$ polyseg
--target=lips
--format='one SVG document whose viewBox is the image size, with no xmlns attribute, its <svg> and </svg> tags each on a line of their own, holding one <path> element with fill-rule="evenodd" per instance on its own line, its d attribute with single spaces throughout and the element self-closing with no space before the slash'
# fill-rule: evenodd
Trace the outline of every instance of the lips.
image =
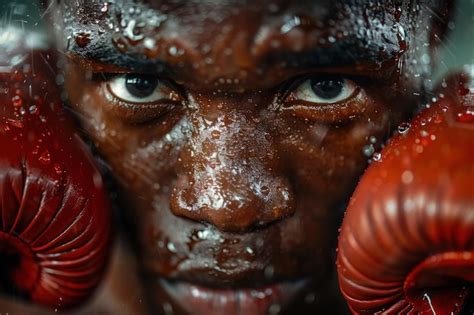
<svg viewBox="0 0 474 315">
<path fill-rule="evenodd" d="M 202 315 L 216 315 L 220 314 L 233 315 L 243 315 L 278 314 L 304 289 L 308 282 L 307 280 L 287 281 L 259 287 L 253 288 L 218 289 L 206 287 L 186 282 L 171 282 L 161 279 L 160 284 L 167 294 L 189 314 Z"/>
</svg>

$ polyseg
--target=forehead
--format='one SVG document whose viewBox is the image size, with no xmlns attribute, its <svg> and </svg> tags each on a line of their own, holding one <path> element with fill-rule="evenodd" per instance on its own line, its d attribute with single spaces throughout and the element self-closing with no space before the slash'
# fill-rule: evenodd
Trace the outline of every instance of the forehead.
<svg viewBox="0 0 474 315">
<path fill-rule="evenodd" d="M 406 37 L 412 26 L 412 15 L 417 12 L 413 1 L 378 1 L 352 0 L 345 1 L 325 0 L 316 1 L 240 0 L 177 0 L 173 1 L 143 0 L 115 0 L 105 2 L 101 0 L 66 0 L 61 3 L 62 12 L 58 11 L 60 34 L 64 47 L 71 55 L 141 71 L 166 72 L 170 64 L 175 75 L 204 78 L 208 80 L 225 77 L 235 77 L 257 70 L 262 74 L 291 66 L 303 68 L 311 66 L 330 67 L 358 64 L 362 65 L 393 63 L 405 49 Z"/>
</svg>

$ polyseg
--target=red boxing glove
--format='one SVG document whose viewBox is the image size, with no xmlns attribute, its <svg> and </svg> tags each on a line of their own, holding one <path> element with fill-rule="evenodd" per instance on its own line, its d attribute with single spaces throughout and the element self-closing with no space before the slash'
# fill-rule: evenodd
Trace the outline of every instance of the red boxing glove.
<svg viewBox="0 0 474 315">
<path fill-rule="evenodd" d="M 393 138 L 383 150 L 381 160 L 372 164 L 362 178 L 351 200 L 344 219 L 339 237 L 337 265 L 340 288 L 352 311 L 358 314 L 459 314 L 467 295 L 469 283 L 474 280 L 474 96 L 466 87 L 466 78 L 459 77 L 449 82 L 448 87 L 441 90 L 441 99 L 423 111 L 412 123 L 412 128 Z"/>
<path fill-rule="evenodd" d="M 0 57 L 0 269 L 0 290 L 25 296 L 34 302 L 54 308 L 67 308 L 78 304 L 90 295 L 101 279 L 107 258 L 111 229 L 111 208 L 103 186 L 101 176 L 85 146 L 73 129 L 73 124 L 62 107 L 59 90 L 54 82 L 57 75 L 47 60 L 51 56 L 46 52 L 37 51 L 29 54 L 21 54 L 16 51 L 12 58 Z M 16 65 L 10 65 L 15 61 L 24 60 Z"/>
</svg>

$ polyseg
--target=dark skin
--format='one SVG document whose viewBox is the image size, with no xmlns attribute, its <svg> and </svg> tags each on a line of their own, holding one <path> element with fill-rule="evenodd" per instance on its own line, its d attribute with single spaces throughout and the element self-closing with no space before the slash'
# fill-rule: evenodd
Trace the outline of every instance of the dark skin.
<svg viewBox="0 0 474 315">
<path fill-rule="evenodd" d="M 105 5 L 100 1 L 86 1 L 78 7 L 75 1 L 54 2 L 51 12 L 58 12 L 55 18 L 59 44 L 65 53 L 65 86 L 69 103 L 86 135 L 106 162 L 117 183 L 120 205 L 137 252 L 151 313 L 168 312 L 187 314 L 191 312 L 239 314 L 238 306 L 248 314 L 287 313 L 291 314 L 344 313 L 344 303 L 337 292 L 334 271 L 336 236 L 345 205 L 358 179 L 376 151 L 401 121 L 412 113 L 423 94 L 422 79 L 430 65 L 411 62 L 429 53 L 430 34 L 425 29 L 431 25 L 429 6 L 413 8 L 408 4 L 396 4 L 386 0 L 370 7 L 363 1 L 283 1 L 220 1 L 131 1 L 125 0 Z M 265 302 L 229 303 L 221 308 L 201 307 L 204 302 L 189 298 L 188 289 L 176 289 L 176 283 L 197 286 L 214 301 L 223 296 L 232 301 L 237 293 L 271 288 L 273 292 Z M 285 290 L 286 284 L 302 280 L 301 288 Z"/>
</svg>

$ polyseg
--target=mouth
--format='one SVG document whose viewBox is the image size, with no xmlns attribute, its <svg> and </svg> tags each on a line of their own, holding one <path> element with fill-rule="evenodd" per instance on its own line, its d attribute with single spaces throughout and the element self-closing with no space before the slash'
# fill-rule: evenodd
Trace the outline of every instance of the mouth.
<svg viewBox="0 0 474 315">
<path fill-rule="evenodd" d="M 212 288 L 186 282 L 172 282 L 164 279 L 160 279 L 160 284 L 167 294 L 187 312 L 190 314 L 201 315 L 215 315 L 219 314 L 234 315 L 244 315 L 280 314 L 308 284 L 307 280 L 303 279 L 292 281 L 286 281 L 258 287 L 224 289 L 220 288 Z"/>
</svg>

